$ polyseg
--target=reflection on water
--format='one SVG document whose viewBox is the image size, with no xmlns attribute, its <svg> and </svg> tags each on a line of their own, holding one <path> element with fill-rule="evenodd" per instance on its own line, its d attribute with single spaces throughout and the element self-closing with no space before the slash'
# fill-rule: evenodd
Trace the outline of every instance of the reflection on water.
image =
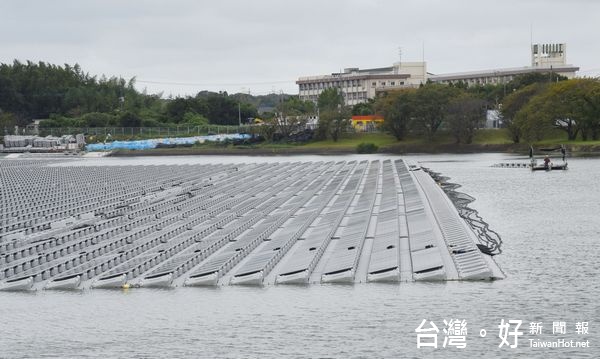
<svg viewBox="0 0 600 359">
<path fill-rule="evenodd" d="M 492 164 L 516 158 L 498 154 L 480 155 L 432 155 L 404 156 L 404 160 L 417 161 L 463 185 L 460 190 L 476 198 L 471 205 L 503 238 L 503 254 L 495 258 L 508 276 L 506 280 L 491 282 L 406 283 L 399 285 L 374 284 L 255 287 L 181 288 L 173 290 L 132 289 L 125 291 L 99 290 L 76 292 L 0 293 L 0 357 L 38 357 L 44 354 L 61 357 L 339 357 L 417 357 L 426 356 L 452 358 L 475 357 L 599 357 L 598 326 L 600 322 L 600 308 L 598 304 L 600 261 L 598 214 L 600 210 L 600 159 L 569 159 L 569 171 L 533 172 L 526 169 L 492 168 Z M 97 159 L 71 162 L 79 164 L 152 164 L 281 161 L 378 158 L 383 156 L 356 156 L 233 157 L 225 156 Z M 440 329 L 439 344 L 443 342 L 443 319 L 466 319 L 468 323 L 467 349 L 450 348 L 433 350 L 416 348 L 416 329 L 423 319 L 433 320 Z M 550 351 L 529 347 L 529 322 L 543 322 L 542 340 L 590 340 L 591 348 L 555 348 Z M 523 319 L 518 349 L 499 348 L 498 327 L 501 319 Z M 576 335 L 575 322 L 589 321 L 590 335 Z M 552 321 L 566 321 L 566 335 L 552 334 Z M 488 330 L 485 339 L 479 336 L 480 329 Z"/>
</svg>

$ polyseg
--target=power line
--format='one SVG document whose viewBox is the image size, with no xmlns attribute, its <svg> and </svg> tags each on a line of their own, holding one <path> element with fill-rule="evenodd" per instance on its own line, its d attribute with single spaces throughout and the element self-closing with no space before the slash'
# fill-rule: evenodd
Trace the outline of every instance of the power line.
<svg viewBox="0 0 600 359">
<path fill-rule="evenodd" d="M 281 81 L 259 82 L 234 83 L 201 83 L 179 82 L 160 81 L 148 80 L 144 80 L 136 79 L 136 83 L 160 84 L 167 85 L 194 86 L 233 86 L 256 85 L 266 85 L 288 83 L 294 83 L 294 80 Z"/>
</svg>

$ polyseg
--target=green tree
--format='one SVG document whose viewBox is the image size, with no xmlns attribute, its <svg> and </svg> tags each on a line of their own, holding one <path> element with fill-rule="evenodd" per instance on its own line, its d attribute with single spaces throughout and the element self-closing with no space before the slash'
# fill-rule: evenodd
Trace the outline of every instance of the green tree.
<svg viewBox="0 0 600 359">
<path fill-rule="evenodd" d="M 342 95 L 337 88 L 329 88 L 322 91 L 318 98 L 317 105 L 320 111 L 328 111 L 337 110 L 344 105 L 344 100 Z"/>
<path fill-rule="evenodd" d="M 11 133 L 15 126 L 17 122 L 14 114 L 0 111 L 0 135 L 9 134 Z"/>
<path fill-rule="evenodd" d="M 277 105 L 276 110 L 276 115 L 272 118 L 266 121 L 265 125 L 274 127 L 272 132 L 280 135 L 283 139 L 287 139 L 292 133 L 305 129 L 310 116 L 314 115 L 315 109 L 314 103 L 310 101 L 302 101 L 296 96 L 291 96 L 286 99 Z"/>
<path fill-rule="evenodd" d="M 547 113 L 539 112 L 539 108 L 545 105 L 545 102 L 543 98 L 539 96 L 533 96 L 530 100 L 522 109 L 517 112 L 514 118 L 515 125 L 519 128 L 522 138 L 528 142 L 540 141 L 544 138 L 545 134 L 549 132 L 554 126 L 551 124 L 551 120 Z"/>
<path fill-rule="evenodd" d="M 468 144 L 472 143 L 473 138 L 476 131 L 485 122 L 488 102 L 472 94 L 467 93 L 463 93 L 458 96 L 451 99 L 447 108 L 447 125 L 455 140 L 456 144 L 464 143 Z"/>
<path fill-rule="evenodd" d="M 349 125 L 350 112 L 344 105 L 344 100 L 342 95 L 337 88 L 329 88 L 321 92 L 318 99 L 317 105 L 319 109 L 319 120 L 316 133 L 317 138 L 323 139 L 329 136 L 334 142 L 338 141 L 342 133 Z"/>
<path fill-rule="evenodd" d="M 258 112 L 256 108 L 253 104 L 244 102 L 243 102 L 239 104 L 239 111 L 240 111 L 239 115 L 243 124 L 248 122 L 251 119 L 257 118 L 258 116 Z"/>
<path fill-rule="evenodd" d="M 591 136 L 594 141 L 600 139 L 600 79 L 596 79 L 590 83 L 590 87 L 583 95 L 585 103 L 585 111 L 587 112 L 588 126 L 586 126 L 589 131 Z"/>
<path fill-rule="evenodd" d="M 352 109 L 352 115 L 360 116 L 373 115 L 375 114 L 375 110 L 376 106 L 375 104 L 375 100 L 369 99 L 367 102 L 359 103 L 353 106 Z"/>
<path fill-rule="evenodd" d="M 447 107 L 451 99 L 459 94 L 462 90 L 442 84 L 426 84 L 418 89 L 415 94 L 414 101 L 415 113 L 414 111 L 415 125 L 424 131 L 428 140 L 432 140 L 437 131 L 444 122 L 447 111 Z"/>
<path fill-rule="evenodd" d="M 597 136 L 600 131 L 600 118 L 598 96 L 600 92 L 600 81 L 593 79 L 573 79 L 550 84 L 545 91 L 535 96 L 522 111 L 530 118 L 535 118 L 543 120 L 543 126 L 557 128 L 566 132 L 568 140 L 575 140 L 580 133 L 583 140 L 587 140 L 591 137 Z"/>
<path fill-rule="evenodd" d="M 417 89 L 403 89 L 405 90 L 389 91 L 377 99 L 375 105 L 376 110 L 384 116 L 384 128 L 391 132 L 396 138 L 399 141 L 403 140 L 409 132 L 412 120 L 415 113 L 415 97 Z"/>
<path fill-rule="evenodd" d="M 115 116 L 106 113 L 93 112 L 84 114 L 81 118 L 82 121 L 85 126 L 92 127 L 106 127 L 116 125 L 117 123 Z"/>
<path fill-rule="evenodd" d="M 503 126 L 508 129 L 512 140 L 515 143 L 519 143 L 523 135 L 523 129 L 522 125 L 523 119 L 523 115 L 520 116 L 521 120 L 517 122 L 517 115 L 521 109 L 525 107 L 531 98 L 539 94 L 545 90 L 548 84 L 540 83 L 533 83 L 510 94 L 504 98 L 501 110 L 503 121 Z"/>
<path fill-rule="evenodd" d="M 234 99 L 229 97 L 227 92 L 217 94 L 212 94 L 206 98 L 208 110 L 207 117 L 212 124 L 229 125 L 238 125 L 238 103 Z"/>
<path fill-rule="evenodd" d="M 119 117 L 119 122 L 122 127 L 140 127 L 142 122 L 142 120 L 135 114 L 131 112 L 123 112 Z"/>
<path fill-rule="evenodd" d="M 511 81 L 507 83 L 507 88 L 509 92 L 512 92 L 534 84 L 545 83 L 556 83 L 556 82 L 568 80 L 568 78 L 554 72 L 548 71 L 550 72 L 535 72 L 527 73 L 520 75 L 514 77 Z"/>
<path fill-rule="evenodd" d="M 341 108 L 338 110 L 334 110 L 328 109 L 321 112 L 320 114 L 318 126 L 318 132 L 321 136 L 324 134 L 328 136 L 335 142 L 339 140 L 343 132 L 347 129 L 349 125 L 349 121 L 350 113 L 346 108 Z"/>
<path fill-rule="evenodd" d="M 186 112 L 183 117 L 183 123 L 190 125 L 197 126 L 207 126 L 209 122 L 207 118 L 201 115 L 194 112 Z"/>
</svg>

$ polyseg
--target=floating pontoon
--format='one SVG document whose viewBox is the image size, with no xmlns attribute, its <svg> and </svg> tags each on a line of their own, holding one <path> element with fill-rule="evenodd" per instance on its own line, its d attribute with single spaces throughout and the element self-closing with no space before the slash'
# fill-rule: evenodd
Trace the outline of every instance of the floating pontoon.
<svg viewBox="0 0 600 359">
<path fill-rule="evenodd" d="M 430 174 L 417 165 L 409 166 L 401 160 L 238 164 L 131 166 L 82 166 L 76 160 L 67 165 L 55 166 L 59 160 L 0 160 L 0 195 L 2 199 L 0 217 L 0 290 L 73 289 L 98 288 L 296 284 L 323 283 L 392 282 L 502 279 L 504 275 L 491 256 L 493 250 L 485 246 L 480 235 L 461 215 L 454 204 Z"/>
</svg>

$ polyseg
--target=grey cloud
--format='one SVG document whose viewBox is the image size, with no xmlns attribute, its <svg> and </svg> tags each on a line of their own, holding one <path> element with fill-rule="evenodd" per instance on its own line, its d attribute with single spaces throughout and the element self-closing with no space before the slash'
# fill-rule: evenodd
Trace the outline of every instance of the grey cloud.
<svg viewBox="0 0 600 359">
<path fill-rule="evenodd" d="M 529 61 L 530 26 L 533 26 L 533 40 L 541 42 L 567 42 L 568 61 L 586 70 L 600 67 L 595 61 L 600 55 L 596 17 L 600 9 L 600 3 L 586 0 L 571 1 L 513 0 L 502 1 L 382 0 L 285 1 L 269 0 L 245 1 L 119 1 L 115 0 L 93 1 L 58 0 L 54 1 L 4 1 L 0 3 L 0 62 L 11 62 L 14 58 L 51 61 L 57 64 L 79 62 L 86 71 L 94 74 L 119 75 L 168 83 L 192 83 L 198 86 L 140 83 L 149 90 L 177 94 L 192 94 L 203 89 L 237 92 L 244 88 L 258 93 L 281 89 L 293 93 L 297 91 L 294 81 L 300 76 L 329 73 L 347 67 L 367 67 L 386 66 L 398 60 L 398 46 L 402 47 L 404 61 L 421 60 L 423 43 L 429 71 L 439 73 L 527 65 Z"/>
</svg>

